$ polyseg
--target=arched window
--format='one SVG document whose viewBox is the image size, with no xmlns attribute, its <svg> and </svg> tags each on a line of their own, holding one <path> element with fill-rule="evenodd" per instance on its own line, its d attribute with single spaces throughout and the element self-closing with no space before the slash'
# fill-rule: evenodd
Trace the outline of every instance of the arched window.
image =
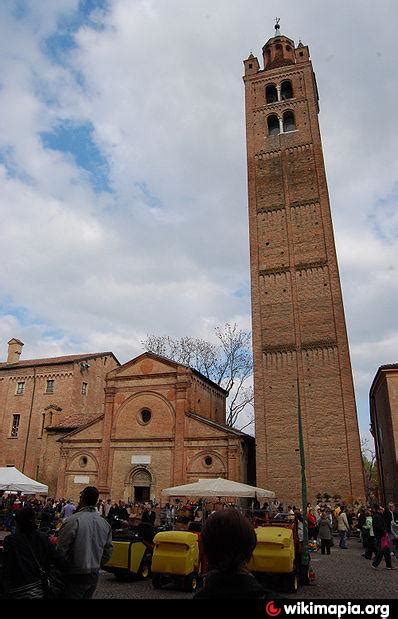
<svg viewBox="0 0 398 619">
<path fill-rule="evenodd" d="M 278 97 L 277 90 L 275 85 L 268 85 L 266 88 L 266 98 L 267 104 L 269 104 L 274 103 L 278 101 Z"/>
<path fill-rule="evenodd" d="M 268 124 L 268 130 L 269 136 L 279 135 L 280 131 L 279 118 L 275 115 L 270 115 L 267 120 Z"/>
<path fill-rule="evenodd" d="M 292 99 L 293 97 L 293 92 L 292 85 L 290 81 L 284 81 L 281 85 L 281 99 L 284 100 Z"/>
<path fill-rule="evenodd" d="M 296 130 L 295 117 L 293 112 L 289 111 L 284 113 L 283 118 L 283 127 L 284 133 L 290 132 Z"/>
</svg>

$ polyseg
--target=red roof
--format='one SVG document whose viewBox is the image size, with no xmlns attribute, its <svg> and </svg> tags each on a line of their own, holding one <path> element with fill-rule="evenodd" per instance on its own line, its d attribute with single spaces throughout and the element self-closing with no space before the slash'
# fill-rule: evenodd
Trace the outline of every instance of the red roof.
<svg viewBox="0 0 398 619">
<path fill-rule="evenodd" d="M 70 415 L 64 419 L 55 421 L 49 428 L 53 430 L 74 430 L 87 425 L 103 416 L 97 413 L 88 413 L 84 414 L 80 413 L 77 413 Z"/>
<path fill-rule="evenodd" d="M 72 363 L 91 359 L 100 357 L 111 356 L 119 363 L 115 356 L 112 352 L 103 352 L 101 353 L 93 353 L 74 355 L 70 355 L 57 357 L 38 359 L 20 361 L 16 363 L 10 364 L 4 362 L 0 363 L 0 369 L 14 369 L 26 367 L 31 367 L 51 365 Z"/>
</svg>

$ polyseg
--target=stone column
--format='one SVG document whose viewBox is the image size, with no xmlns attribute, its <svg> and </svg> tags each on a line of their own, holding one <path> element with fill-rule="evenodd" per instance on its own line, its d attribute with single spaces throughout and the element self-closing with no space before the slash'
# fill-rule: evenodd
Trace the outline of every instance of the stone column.
<svg viewBox="0 0 398 619">
<path fill-rule="evenodd" d="M 59 473 L 57 483 L 56 496 L 54 497 L 59 499 L 65 497 L 66 485 L 66 480 L 67 460 L 68 450 L 61 446 L 60 453 L 60 462 Z"/>
<path fill-rule="evenodd" d="M 112 427 L 113 423 L 114 403 L 115 393 L 116 391 L 114 387 L 105 388 L 105 404 L 104 411 L 103 434 L 98 473 L 98 488 L 103 495 L 109 493 L 108 464 L 110 455 L 111 439 Z"/>
<path fill-rule="evenodd" d="M 176 398 L 175 421 L 174 454 L 173 485 L 182 485 L 185 481 L 185 473 L 184 469 L 185 453 L 184 447 L 185 429 L 185 416 L 187 401 L 187 390 L 190 383 L 185 380 L 176 383 Z"/>
</svg>

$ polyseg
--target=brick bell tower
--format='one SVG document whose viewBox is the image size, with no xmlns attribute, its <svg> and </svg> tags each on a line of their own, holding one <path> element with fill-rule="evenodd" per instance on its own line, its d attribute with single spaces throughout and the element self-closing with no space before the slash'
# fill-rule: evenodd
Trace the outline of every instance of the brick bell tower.
<svg viewBox="0 0 398 619">
<path fill-rule="evenodd" d="M 298 434 L 298 380 L 300 388 L 308 493 L 308 500 L 313 501 L 317 493 L 339 494 L 343 498 L 364 498 L 364 488 L 359 433 L 347 336 L 318 118 L 319 108 L 317 86 L 308 48 L 300 42 L 296 48 L 293 40 L 280 34 L 278 22 L 275 35 L 263 47 L 264 70 L 252 54 L 244 63 L 245 73 L 249 206 L 255 405 L 257 485 L 274 490 L 280 500 L 301 502 L 301 476 Z"/>
</svg>

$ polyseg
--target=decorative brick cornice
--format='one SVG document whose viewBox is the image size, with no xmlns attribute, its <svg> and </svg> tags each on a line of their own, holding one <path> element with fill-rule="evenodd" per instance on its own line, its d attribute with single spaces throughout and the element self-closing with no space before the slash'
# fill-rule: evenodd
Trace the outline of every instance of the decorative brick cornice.
<svg viewBox="0 0 398 619">
<path fill-rule="evenodd" d="M 282 148 L 278 149 L 273 149 L 269 151 L 260 151 L 257 153 L 255 153 L 254 157 L 256 160 L 259 159 L 268 159 L 276 157 L 281 155 Z"/>
<path fill-rule="evenodd" d="M 268 355 L 288 353 L 294 353 L 305 352 L 315 350 L 324 350 L 333 348 L 337 348 L 337 342 L 334 340 L 322 340 L 318 341 L 303 343 L 300 347 L 294 344 L 279 345 L 268 347 L 263 348 L 263 354 Z"/>
<path fill-rule="evenodd" d="M 303 352 L 315 350 L 320 350 L 324 349 L 337 348 L 337 341 L 335 340 L 318 340 L 320 341 L 308 342 L 304 343 L 301 345 L 301 349 Z"/>
<path fill-rule="evenodd" d="M 274 275 L 281 275 L 285 274 L 290 273 L 290 267 L 275 267 L 277 268 L 273 268 L 262 270 L 259 272 L 259 276 L 266 277 Z"/>
<path fill-rule="evenodd" d="M 280 80 L 285 81 L 289 77 L 295 75 L 299 75 L 304 76 L 304 71 L 301 69 L 297 69 L 290 71 L 290 67 L 295 67 L 295 65 L 285 65 L 282 72 L 280 67 L 278 67 L 279 71 L 277 74 L 276 68 L 266 71 L 262 70 L 252 76 L 257 77 L 256 81 L 250 80 L 252 86 L 264 86 L 275 83 Z M 251 77 L 250 75 L 245 77 Z"/>
<path fill-rule="evenodd" d="M 299 202 L 294 202 L 290 204 L 290 208 L 292 209 L 301 208 L 305 207 L 316 206 L 320 204 L 320 200 L 319 196 L 316 196 L 310 200 L 303 201 Z"/>
<path fill-rule="evenodd" d="M 266 104 L 262 106 L 259 106 L 253 109 L 254 115 L 263 115 L 272 113 L 275 111 L 280 111 L 288 109 L 293 107 L 297 107 L 298 105 L 306 102 L 306 100 L 303 96 L 299 98 L 289 99 L 272 103 L 273 104 Z"/>
<path fill-rule="evenodd" d="M 290 155 L 296 155 L 303 152 L 310 151 L 312 152 L 313 148 L 313 143 L 309 143 L 305 144 L 297 145 L 294 146 L 285 148 L 285 154 Z"/>
<path fill-rule="evenodd" d="M 319 269 L 323 269 L 327 267 L 329 263 L 325 260 L 321 260 L 316 262 L 310 263 L 300 263 L 295 266 L 296 271 L 299 272 L 310 270 Z"/>
<path fill-rule="evenodd" d="M 257 210 L 257 214 L 265 214 L 271 212 L 281 211 L 286 209 L 286 206 L 283 204 L 278 204 L 280 205 L 276 205 L 268 207 L 261 207 L 261 208 Z"/>
</svg>

